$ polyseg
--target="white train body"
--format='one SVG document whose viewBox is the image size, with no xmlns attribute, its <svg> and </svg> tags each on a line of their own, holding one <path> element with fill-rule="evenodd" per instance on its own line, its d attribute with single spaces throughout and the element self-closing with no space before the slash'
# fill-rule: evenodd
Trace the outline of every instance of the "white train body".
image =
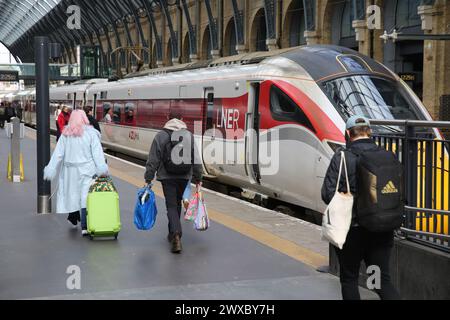
<svg viewBox="0 0 450 320">
<path fill-rule="evenodd" d="M 398 77 L 382 65 L 349 49 L 331 46 L 307 46 L 273 53 L 253 64 L 250 56 L 240 57 L 240 64 L 213 62 L 209 67 L 133 78 L 112 82 L 94 80 L 83 83 L 50 89 L 51 116 L 58 105 L 63 104 L 76 108 L 88 105 L 93 106 L 96 118 L 100 121 L 102 132 L 102 142 L 106 148 L 146 160 L 153 138 L 164 125 L 170 112 L 175 111 L 182 113 L 190 130 L 194 132 L 197 145 L 202 154 L 204 170 L 210 179 L 272 198 L 321 212 L 325 206 L 321 199 L 320 190 L 330 160 L 338 146 L 345 144 L 344 132 L 346 119 L 352 112 L 379 119 L 396 119 L 405 118 L 431 120 L 430 115 L 422 104 Z M 25 114 L 25 121 L 33 125 L 35 108 L 31 107 Z M 34 105 L 34 91 L 29 97 L 29 104 Z M 54 130 L 56 121 L 51 121 Z"/>
</svg>

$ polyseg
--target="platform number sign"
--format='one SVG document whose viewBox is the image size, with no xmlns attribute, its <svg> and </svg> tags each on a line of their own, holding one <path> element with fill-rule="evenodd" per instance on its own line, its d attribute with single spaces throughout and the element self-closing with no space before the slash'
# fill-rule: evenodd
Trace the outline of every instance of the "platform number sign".
<svg viewBox="0 0 450 320">
<path fill-rule="evenodd" d="M 0 82 L 19 82 L 19 73 L 16 71 L 12 71 L 0 70 Z"/>
</svg>

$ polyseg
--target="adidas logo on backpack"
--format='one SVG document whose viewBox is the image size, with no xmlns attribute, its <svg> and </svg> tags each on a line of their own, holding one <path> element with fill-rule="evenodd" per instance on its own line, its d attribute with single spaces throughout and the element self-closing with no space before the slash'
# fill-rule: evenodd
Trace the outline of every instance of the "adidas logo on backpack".
<svg viewBox="0 0 450 320">
<path fill-rule="evenodd" d="M 392 194 L 399 193 L 399 190 L 397 189 L 392 181 L 388 181 L 390 182 L 385 186 L 381 192 L 383 194 Z"/>
</svg>

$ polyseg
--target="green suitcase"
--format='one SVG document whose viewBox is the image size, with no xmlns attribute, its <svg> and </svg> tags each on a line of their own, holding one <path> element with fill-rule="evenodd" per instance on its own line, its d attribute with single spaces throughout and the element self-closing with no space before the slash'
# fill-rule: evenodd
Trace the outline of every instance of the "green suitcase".
<svg viewBox="0 0 450 320">
<path fill-rule="evenodd" d="M 121 229 L 120 211 L 119 202 L 119 196 L 110 178 L 108 179 L 99 178 L 92 186 L 88 195 L 87 202 L 87 217 L 88 231 L 91 238 L 92 239 L 100 237 L 112 237 L 117 238 Z"/>
</svg>

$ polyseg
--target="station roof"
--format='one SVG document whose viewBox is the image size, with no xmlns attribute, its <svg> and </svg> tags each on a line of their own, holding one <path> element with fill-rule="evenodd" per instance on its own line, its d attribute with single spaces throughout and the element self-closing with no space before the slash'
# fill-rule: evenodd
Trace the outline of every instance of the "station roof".
<svg viewBox="0 0 450 320">
<path fill-rule="evenodd" d="M 46 15 L 57 5 L 59 4 L 61 0 L 0 0 L 0 39 L 6 46 L 10 46 Z"/>
<path fill-rule="evenodd" d="M 34 53 L 33 49 L 35 36 L 48 36 L 51 42 L 61 43 L 65 49 L 73 48 L 80 44 L 88 44 L 93 45 L 99 43 L 99 37 L 109 33 L 113 28 L 117 29 L 134 19 L 146 18 L 149 10 L 156 12 L 163 0 L 0 0 L 0 40 L 11 52 L 15 56 L 19 56 L 23 62 L 34 62 Z M 80 11 L 82 27 L 75 29 L 69 29 L 68 23 L 73 14 L 72 7 L 77 6 Z M 173 2 L 163 2 L 169 4 Z"/>
</svg>

